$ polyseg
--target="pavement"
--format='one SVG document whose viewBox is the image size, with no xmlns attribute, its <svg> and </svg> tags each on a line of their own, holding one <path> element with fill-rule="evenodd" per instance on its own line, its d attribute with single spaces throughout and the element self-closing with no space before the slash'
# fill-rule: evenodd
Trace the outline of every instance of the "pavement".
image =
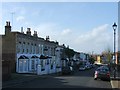
<svg viewBox="0 0 120 90">
<path fill-rule="evenodd" d="M 120 72 L 117 72 L 116 74 L 116 78 L 113 77 L 113 75 L 112 73 L 110 79 L 111 77 L 111 82 L 110 80 L 112 88 L 115 88 L 120 89 Z"/>
<path fill-rule="evenodd" d="M 120 90 L 120 80 L 111 80 L 112 89 L 113 88 L 119 88 Z"/>
<path fill-rule="evenodd" d="M 47 76 L 56 75 L 54 74 L 43 75 L 29 74 L 23 74 L 13 73 L 12 72 L 11 77 L 9 80 L 5 81 L 2 82 L 2 88 L 11 88 L 22 83 L 24 83 L 29 82 L 33 80 L 41 77 L 42 78 L 49 77 Z"/>
<path fill-rule="evenodd" d="M 34 78 L 38 78 L 38 76 L 37 75 L 33 75 L 23 74 L 12 73 L 11 76 L 11 78 L 9 80 L 5 81 L 2 82 L 2 88 L 6 88 L 13 87 L 16 85 L 21 84 L 19 83 L 23 83 L 36 79 Z"/>
<path fill-rule="evenodd" d="M 15 86 L 19 84 L 28 82 L 40 77 L 43 78 L 53 75 L 51 76 L 55 75 L 59 75 L 57 74 L 41 75 L 31 74 L 23 74 L 13 73 L 12 72 L 11 77 L 8 81 L 3 81 L 2 84 L 2 88 L 10 88 Z M 120 75 L 117 75 L 116 79 L 113 78 L 113 75 L 111 75 L 111 80 L 110 81 L 112 88 L 113 88 L 117 89 L 115 88 L 120 89 L 120 77 L 117 77 Z"/>
</svg>

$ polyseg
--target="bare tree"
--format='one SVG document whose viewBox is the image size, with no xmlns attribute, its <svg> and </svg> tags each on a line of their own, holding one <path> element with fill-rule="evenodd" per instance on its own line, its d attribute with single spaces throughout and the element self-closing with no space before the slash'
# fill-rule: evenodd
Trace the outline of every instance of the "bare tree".
<svg viewBox="0 0 120 90">
<path fill-rule="evenodd" d="M 109 47 L 105 49 L 106 50 L 102 52 L 103 57 L 106 59 L 108 64 L 110 64 L 112 59 L 112 51 Z"/>
</svg>

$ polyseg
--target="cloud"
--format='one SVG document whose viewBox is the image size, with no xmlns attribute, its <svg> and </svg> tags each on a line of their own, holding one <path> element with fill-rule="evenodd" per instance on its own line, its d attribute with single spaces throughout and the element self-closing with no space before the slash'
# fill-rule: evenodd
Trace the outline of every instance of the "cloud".
<svg viewBox="0 0 120 90">
<path fill-rule="evenodd" d="M 24 7 L 20 7 L 20 6 L 14 3 L 10 4 L 8 3 L 4 3 L 2 9 L 2 13 L 7 15 L 11 13 L 14 13 L 15 16 L 20 15 L 24 15 L 28 12 L 27 11 Z"/>
<path fill-rule="evenodd" d="M 58 34 L 60 33 L 58 29 L 60 28 L 57 26 L 57 24 L 49 22 L 47 23 L 42 23 L 39 25 L 35 27 L 33 25 L 33 29 L 37 31 L 38 32 L 38 36 L 41 37 L 45 37 L 49 35 L 51 39 L 56 40 Z"/>
<path fill-rule="evenodd" d="M 63 44 L 71 46 L 69 47 L 73 49 L 76 51 L 88 53 L 89 52 L 100 53 L 107 48 L 112 47 L 113 41 L 112 42 L 113 36 L 113 32 L 110 32 L 109 27 L 109 25 L 107 24 L 102 25 L 91 30 L 81 34 L 81 31 L 73 32 L 75 30 L 71 30 L 70 28 L 65 29 L 58 25 L 58 24 L 50 22 L 46 23 L 42 23 L 37 26 L 33 26 L 31 29 L 33 35 L 34 30 L 37 31 L 39 37 L 45 38 L 49 35 L 50 36 L 50 40 L 52 41 L 56 41 L 56 40 L 60 43 L 58 44 Z"/>
<path fill-rule="evenodd" d="M 15 7 L 14 5 L 12 6 L 13 8 L 10 9 L 11 13 L 14 12 L 16 14 L 25 15 L 27 11 L 26 10 L 24 7 L 20 7 L 15 5 Z M 18 13 L 18 11 L 19 11 L 19 12 Z"/>
<path fill-rule="evenodd" d="M 95 28 L 92 30 L 83 34 L 82 34 L 76 38 L 74 43 L 75 43 L 76 46 L 79 46 L 79 49 L 78 47 L 76 48 L 82 51 L 91 52 L 89 51 L 99 52 L 99 53 L 103 51 L 103 50 L 109 46 L 111 46 L 109 48 L 113 47 L 112 46 L 112 34 L 111 36 L 112 32 L 111 34 L 108 29 L 109 25 L 107 24 L 100 26 L 96 28 Z"/>
<path fill-rule="evenodd" d="M 71 33 L 71 30 L 70 29 L 66 29 L 62 31 L 61 35 L 64 35 L 62 36 L 67 35 Z"/>
<path fill-rule="evenodd" d="M 109 35 L 107 33 L 108 24 L 106 24 L 93 29 L 94 29 L 90 31 L 80 35 L 80 36 L 78 36 L 78 38 L 76 39 L 76 43 L 78 43 L 80 44 L 84 42 L 93 41 L 94 40 L 94 42 L 97 42 L 101 40 L 103 41 L 103 36 L 105 41 L 105 37 L 108 38 L 108 36 L 107 35 Z M 107 36 L 107 37 L 106 36 Z"/>
<path fill-rule="evenodd" d="M 35 8 L 34 12 L 31 13 L 31 15 L 35 17 L 36 16 L 38 16 L 44 12 L 45 11 L 41 8 Z"/>
<path fill-rule="evenodd" d="M 58 24 L 50 22 L 47 23 L 43 23 L 35 27 L 33 26 L 32 28 L 37 31 L 39 37 L 45 38 L 45 37 L 49 35 L 50 36 L 50 40 L 55 41 L 57 40 L 60 44 L 64 44 L 69 45 L 71 44 L 71 39 L 72 41 L 74 36 L 72 34 L 72 30 L 71 29 L 67 29 L 61 28 L 62 27 L 58 25 Z"/>
<path fill-rule="evenodd" d="M 20 22 L 25 20 L 25 17 L 21 16 L 18 16 L 16 19 L 17 22 Z"/>
</svg>

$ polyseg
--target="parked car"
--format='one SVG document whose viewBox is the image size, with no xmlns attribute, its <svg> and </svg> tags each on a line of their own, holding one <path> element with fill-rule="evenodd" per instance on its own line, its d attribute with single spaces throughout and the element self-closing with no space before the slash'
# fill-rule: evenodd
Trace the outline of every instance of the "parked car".
<svg viewBox="0 0 120 90">
<path fill-rule="evenodd" d="M 110 79 L 110 75 L 109 68 L 106 66 L 102 66 L 98 67 L 95 71 L 94 76 L 94 80 L 101 79 L 111 80 Z"/>
<path fill-rule="evenodd" d="M 97 66 L 95 65 L 94 63 L 92 66 L 93 68 Z"/>
<path fill-rule="evenodd" d="M 90 67 L 89 65 L 85 65 L 85 69 L 87 70 L 91 68 Z"/>
<path fill-rule="evenodd" d="M 94 68 L 93 64 L 90 64 L 90 68 Z"/>
<path fill-rule="evenodd" d="M 79 68 L 80 71 L 82 71 L 86 69 L 84 65 L 81 65 Z"/>
</svg>

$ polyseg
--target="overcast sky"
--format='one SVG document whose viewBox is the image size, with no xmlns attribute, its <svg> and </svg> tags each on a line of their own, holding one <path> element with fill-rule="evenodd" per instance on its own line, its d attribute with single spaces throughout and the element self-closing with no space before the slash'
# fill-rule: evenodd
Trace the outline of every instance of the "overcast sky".
<svg viewBox="0 0 120 90">
<path fill-rule="evenodd" d="M 4 27 L 6 23 L 7 20 L 11 21 L 12 29 L 12 31 L 22 31 L 19 29 L 23 26 L 25 34 L 26 32 L 26 28 L 29 27 L 32 29 L 32 35 L 35 29 L 35 31 L 37 31 L 39 37 L 45 38 L 46 36 L 50 36 L 50 40 L 55 41 L 57 40 L 60 44 L 70 45 L 69 46 L 76 51 L 81 52 L 90 53 L 94 52 L 95 53 L 100 53 L 106 49 L 107 48 L 111 48 L 112 51 L 113 47 L 113 31 L 112 26 L 114 22 L 118 23 L 118 3 L 116 2 L 16 2 L 18 3 L 10 2 L 3 2 L 2 5 L 2 26 L 0 32 L 0 34 L 4 34 Z"/>
</svg>

